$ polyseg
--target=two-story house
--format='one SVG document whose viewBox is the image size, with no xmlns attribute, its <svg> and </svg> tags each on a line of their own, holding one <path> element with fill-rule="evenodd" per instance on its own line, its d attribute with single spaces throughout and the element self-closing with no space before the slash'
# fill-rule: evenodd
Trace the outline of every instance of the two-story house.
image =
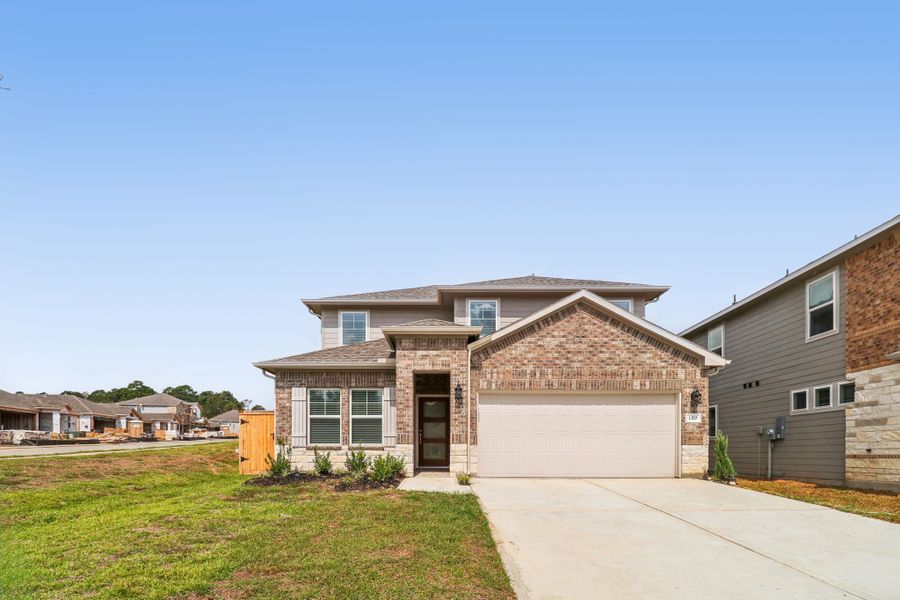
<svg viewBox="0 0 900 600">
<path fill-rule="evenodd" d="M 729 451 L 739 474 L 750 477 L 782 477 L 838 485 L 900 489 L 900 266 L 900 217 L 896 217 L 753 294 L 683 331 L 681 335 L 734 362 L 710 383 L 710 437 L 719 427 L 729 436 Z M 783 416 L 784 437 L 768 433 Z"/>
<path fill-rule="evenodd" d="M 117 403 L 119 406 L 132 408 L 136 411 L 136 415 L 143 423 L 143 430 L 145 434 L 151 435 L 158 431 L 165 431 L 167 436 L 174 436 L 189 429 L 191 424 L 197 422 L 196 415 L 200 406 L 195 403 L 187 402 L 165 393 L 158 393 Z"/>
<path fill-rule="evenodd" d="M 539 476 L 658 477 L 701 476 L 707 471 L 707 377 L 729 361 L 644 319 L 645 305 L 658 299 L 668 287 L 594 280 L 530 276 L 452 285 L 436 285 L 303 300 L 309 311 L 321 320 L 321 350 L 254 363 L 275 382 L 276 437 L 293 447 L 294 466 L 310 469 L 314 449 L 338 451 L 361 445 L 373 454 L 388 452 L 405 456 L 409 471 L 434 468 L 492 476 Z M 343 451 L 332 457 L 342 461 Z"/>
</svg>

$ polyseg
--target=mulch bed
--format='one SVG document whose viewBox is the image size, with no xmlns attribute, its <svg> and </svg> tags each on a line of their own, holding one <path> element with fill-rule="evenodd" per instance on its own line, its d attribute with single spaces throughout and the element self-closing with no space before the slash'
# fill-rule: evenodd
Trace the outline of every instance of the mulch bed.
<svg viewBox="0 0 900 600">
<path fill-rule="evenodd" d="M 336 491 L 361 491 L 383 489 L 394 489 L 400 484 L 402 478 L 384 482 L 377 482 L 367 478 L 359 481 L 345 481 L 346 474 L 319 475 L 314 473 L 294 471 L 283 477 L 277 477 L 265 474 L 245 481 L 243 485 L 265 487 L 283 485 L 288 485 L 309 482 L 329 482 Z"/>
</svg>

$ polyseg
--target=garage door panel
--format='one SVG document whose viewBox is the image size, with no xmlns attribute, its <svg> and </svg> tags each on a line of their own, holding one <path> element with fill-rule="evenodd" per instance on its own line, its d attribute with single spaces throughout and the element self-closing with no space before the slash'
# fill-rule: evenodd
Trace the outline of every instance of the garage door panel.
<svg viewBox="0 0 900 600">
<path fill-rule="evenodd" d="M 479 474 L 483 476 L 602 477 L 671 477 L 676 475 L 677 408 L 675 395 L 592 395 L 570 394 L 536 395 L 492 394 L 479 394 Z"/>
</svg>

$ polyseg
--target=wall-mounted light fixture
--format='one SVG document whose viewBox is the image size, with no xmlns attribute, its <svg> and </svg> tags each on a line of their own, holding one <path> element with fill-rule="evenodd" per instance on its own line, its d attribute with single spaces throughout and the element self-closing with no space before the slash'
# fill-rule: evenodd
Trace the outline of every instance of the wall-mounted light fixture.
<svg viewBox="0 0 900 600">
<path fill-rule="evenodd" d="M 455 399 L 459 405 L 462 403 L 463 395 L 463 390 L 461 384 L 457 383 L 455 387 L 454 394 Z"/>
<path fill-rule="evenodd" d="M 690 401 L 691 399 L 691 406 L 694 407 L 698 406 L 701 402 L 702 398 L 702 395 L 699 389 L 696 386 L 691 393 Z"/>
</svg>

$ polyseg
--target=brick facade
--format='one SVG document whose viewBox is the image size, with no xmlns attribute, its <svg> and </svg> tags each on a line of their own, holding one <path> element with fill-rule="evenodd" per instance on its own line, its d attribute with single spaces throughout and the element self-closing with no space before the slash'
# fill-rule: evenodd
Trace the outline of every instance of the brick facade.
<svg viewBox="0 0 900 600">
<path fill-rule="evenodd" d="M 846 321 L 846 372 L 857 372 L 887 365 L 891 362 L 886 356 L 900 349 L 900 240 L 900 229 L 891 235 L 863 251 L 848 258 L 845 263 L 846 285 L 845 315 Z"/>
<path fill-rule="evenodd" d="M 586 303 L 578 303 L 537 321 L 487 347 L 472 352 L 472 386 L 479 391 L 528 391 L 669 392 L 682 394 L 682 413 L 699 412 L 702 416 L 702 423 L 681 423 L 682 471 L 684 475 L 700 476 L 706 472 L 707 452 L 708 379 L 698 359 L 596 309 Z M 701 391 L 702 400 L 699 406 L 691 406 L 691 393 L 695 388 Z"/>
</svg>

